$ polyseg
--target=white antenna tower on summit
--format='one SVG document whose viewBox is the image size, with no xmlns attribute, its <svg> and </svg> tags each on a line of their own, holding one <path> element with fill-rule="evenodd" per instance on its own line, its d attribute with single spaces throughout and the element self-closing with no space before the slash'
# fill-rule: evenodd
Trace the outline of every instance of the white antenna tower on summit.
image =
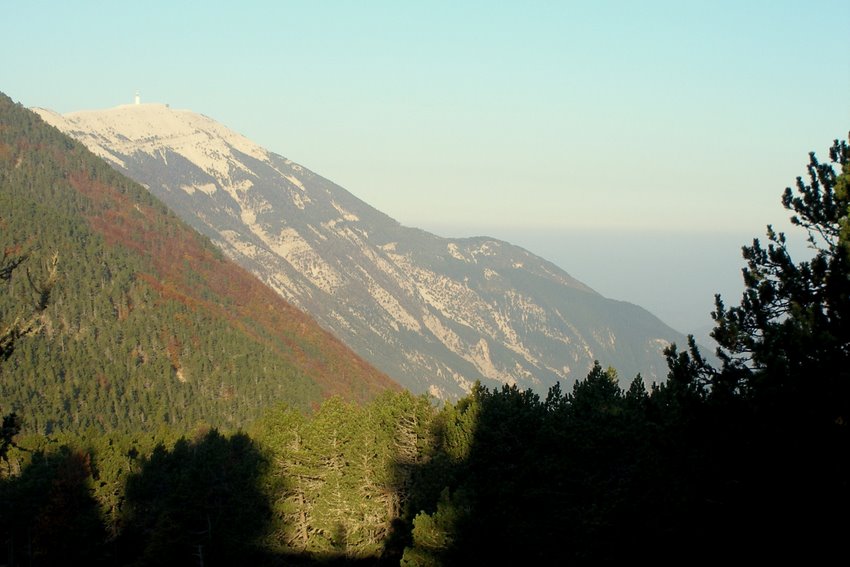
<svg viewBox="0 0 850 567">
<path fill-rule="evenodd" d="M 135 98 L 135 104 L 138 105 L 140 104 L 140 95 L 138 91 L 136 91 Z"/>
</svg>

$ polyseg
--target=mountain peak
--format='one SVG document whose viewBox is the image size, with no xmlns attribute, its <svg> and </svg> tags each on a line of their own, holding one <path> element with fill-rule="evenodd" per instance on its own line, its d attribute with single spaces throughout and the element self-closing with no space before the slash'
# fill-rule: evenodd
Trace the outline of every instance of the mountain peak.
<svg viewBox="0 0 850 567">
<path fill-rule="evenodd" d="M 46 122 L 77 139 L 99 156 L 120 167 L 125 165 L 120 156 L 141 152 L 154 156 L 162 156 L 166 149 L 182 156 L 216 178 L 225 179 L 230 176 L 230 166 L 238 161 L 233 150 L 263 161 L 269 161 L 268 152 L 245 137 L 223 126 L 209 117 L 188 110 L 174 109 L 163 103 L 122 104 L 109 109 L 71 112 L 63 115 L 41 108 L 32 109 Z"/>
<path fill-rule="evenodd" d="M 586 375 L 596 359 L 630 377 L 639 372 L 648 380 L 663 380 L 667 369 L 661 350 L 671 342 L 685 343 L 685 338 L 639 307 L 606 299 L 553 264 L 517 246 L 491 238 L 445 239 L 418 229 L 404 227 L 334 183 L 259 146 L 205 116 L 160 105 L 126 105 L 115 109 L 73 113 L 63 116 L 41 111 L 42 117 L 79 140 L 160 198 L 177 214 L 285 298 L 310 314 L 359 354 L 414 392 L 429 392 L 438 398 L 452 398 L 467 391 L 477 379 L 488 385 L 512 384 L 544 391 L 558 380 L 568 385 Z"/>
<path fill-rule="evenodd" d="M 58 427 L 146 428 L 168 423 L 188 427 L 201 422 L 216 426 L 244 426 L 266 408 L 284 402 L 307 410 L 324 396 L 339 395 L 352 400 L 366 400 L 398 386 L 247 271 L 226 258 L 211 242 L 167 210 L 152 194 L 22 108 L 0 92 L 0 199 L 4 205 L 3 238 L 7 249 L 26 254 L 33 281 L 42 281 L 44 267 L 55 252 L 59 256 L 60 276 L 45 310 L 38 313 L 38 330 L 20 344 L 4 367 L 3 404 L 24 409 L 29 428 L 46 432 Z M 0 298 L 0 314 L 21 314 L 29 303 L 27 286 L 15 283 Z"/>
</svg>

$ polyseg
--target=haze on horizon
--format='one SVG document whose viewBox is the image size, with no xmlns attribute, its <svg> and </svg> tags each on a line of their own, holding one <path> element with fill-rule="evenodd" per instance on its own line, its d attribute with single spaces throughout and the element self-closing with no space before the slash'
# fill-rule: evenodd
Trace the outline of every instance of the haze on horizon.
<svg viewBox="0 0 850 567">
<path fill-rule="evenodd" d="M 722 2 L 703 4 L 674 2 L 519 3 L 441 2 L 416 5 L 389 2 L 325 3 L 262 2 L 185 4 L 154 2 L 106 10 L 98 3 L 34 2 L 7 6 L 9 45 L 19 46 L 0 69 L 0 89 L 22 104 L 64 112 L 129 104 L 138 90 L 144 102 L 162 102 L 208 115 L 258 143 L 327 177 L 400 222 L 447 236 L 486 234 L 514 242 L 552 261 L 607 296 L 640 304 L 680 330 L 692 333 L 708 315 L 714 290 L 734 295 L 740 276 L 740 246 L 763 234 L 768 222 L 787 230 L 787 216 L 778 197 L 803 172 L 809 150 L 826 159 L 827 146 L 850 129 L 850 64 L 844 56 L 850 5 L 842 0 Z"/>
</svg>

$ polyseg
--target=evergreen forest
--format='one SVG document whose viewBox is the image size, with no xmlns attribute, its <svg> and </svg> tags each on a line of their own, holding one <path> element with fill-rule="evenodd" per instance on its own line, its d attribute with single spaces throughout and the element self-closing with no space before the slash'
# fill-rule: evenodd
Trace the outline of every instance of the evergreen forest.
<svg viewBox="0 0 850 567">
<path fill-rule="evenodd" d="M 743 248 L 745 293 L 734 306 L 716 297 L 714 335 L 719 363 L 709 363 L 693 342 L 667 348 L 668 379 L 650 385 L 598 363 L 569 390 L 554 385 L 545 396 L 510 386 L 490 390 L 477 384 L 463 399 L 442 405 L 400 390 L 340 346 L 314 327 L 258 288 L 224 289 L 241 281 L 209 243 L 186 229 L 142 188 L 122 178 L 82 148 L 5 98 L 0 103 L 0 225 L 4 247 L 0 275 L 0 562 L 9 565 L 341 565 L 592 564 L 613 562 L 804 561 L 813 565 L 843 556 L 850 525 L 850 194 L 850 148 L 836 139 L 824 164 L 812 152 L 804 173 L 780 197 L 797 228 L 808 234 L 813 255 L 806 262 L 791 259 L 784 234 L 772 230 Z"/>
<path fill-rule="evenodd" d="M 0 243 L 9 272 L 0 301 L 2 324 L 30 326 L 27 340 L 17 342 L 14 349 L 4 348 L 3 380 L 0 384 L 0 405 L 5 413 L 13 411 L 23 418 L 26 430 L 43 433 L 91 428 L 99 431 L 194 427 L 197 423 L 238 428 L 259 417 L 264 409 L 282 402 L 306 410 L 333 394 L 364 402 L 385 389 L 399 387 L 244 270 L 225 259 L 217 247 L 183 223 L 144 188 L 122 176 L 83 146 L 45 124 L 34 114 L 0 94 Z"/>
</svg>

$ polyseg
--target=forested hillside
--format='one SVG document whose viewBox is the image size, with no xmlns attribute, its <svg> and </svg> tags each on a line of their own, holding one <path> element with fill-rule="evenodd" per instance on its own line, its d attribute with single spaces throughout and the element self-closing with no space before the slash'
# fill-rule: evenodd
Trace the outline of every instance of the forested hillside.
<svg viewBox="0 0 850 567">
<path fill-rule="evenodd" d="M 2 95 L 0 103 L 0 234 L 6 262 L 22 261 L 0 294 L 0 318 L 5 326 L 28 313 L 38 301 L 45 302 L 28 336 L 21 340 L 0 369 L 0 411 L 22 416 L 24 430 L 45 433 L 60 430 L 156 429 L 163 426 L 185 430 L 199 424 L 237 426 L 259 416 L 264 409 L 284 401 L 305 410 L 332 393 L 363 402 L 395 384 L 242 269 L 226 259 L 207 240 L 181 222 L 143 188 L 121 176 L 79 144 L 45 124 L 34 114 Z M 39 284 L 48 281 L 55 259 L 55 279 L 48 297 L 41 297 Z"/>
<path fill-rule="evenodd" d="M 825 165 L 811 155 L 806 174 L 781 197 L 795 224 L 808 232 L 814 253 L 810 261 L 794 263 L 782 235 L 768 228 L 766 247 L 757 240 L 743 248 L 745 294 L 731 308 L 718 296 L 714 314 L 719 366 L 709 364 L 694 344 L 666 349 L 668 375 L 663 384 L 651 384 L 598 365 L 566 392 L 558 383 L 543 396 L 511 385 L 492 390 L 478 384 L 458 402 L 439 407 L 408 392 L 386 391 L 361 404 L 333 395 L 310 411 L 290 403 L 257 408 L 243 418 L 244 427 L 168 426 L 168 419 L 131 419 L 128 427 L 106 427 L 94 414 L 116 385 L 97 383 L 92 396 L 79 374 L 58 373 L 66 411 L 91 427 L 21 434 L 17 415 L 5 415 L 0 433 L 0 546 L 7 565 L 446 565 L 652 563 L 668 564 L 724 562 L 826 564 L 841 560 L 850 528 L 850 300 L 850 146 L 836 140 Z M 6 204 L 28 203 L 48 221 L 71 220 L 66 212 L 79 206 L 87 222 L 67 223 L 66 233 L 84 235 L 93 252 L 107 250 L 87 291 L 98 298 L 61 317 L 63 275 L 52 285 L 34 250 L 57 250 L 61 274 L 85 275 L 87 270 L 61 269 L 69 239 L 40 240 L 41 229 L 8 249 L 0 269 L 10 300 L 3 321 L 21 313 L 0 335 L 4 392 L 33 374 L 14 374 L 35 359 L 35 343 L 42 341 L 58 368 L 80 337 L 100 336 L 90 312 L 109 313 L 120 322 L 167 304 L 177 324 L 151 313 L 151 319 L 175 333 L 192 322 L 193 309 L 218 292 L 209 284 L 193 283 L 210 296 L 190 297 L 185 279 L 199 262 L 184 250 L 182 269 L 169 269 L 144 256 L 126 260 L 118 251 L 134 245 L 121 232 L 147 234 L 135 214 L 117 206 L 141 189 L 129 184 L 115 195 L 105 190 L 94 199 L 77 191 L 60 201 L 61 186 L 89 185 L 47 175 L 56 161 L 24 168 L 30 153 L 38 155 L 55 140 L 33 122 L 2 124 L 2 132 L 35 130 L 0 146 L 5 186 L 20 188 Z M 125 370 L 128 385 L 120 399 L 131 417 L 158 405 L 136 392 L 167 391 L 153 377 L 135 387 L 135 374 Z M 176 350 L 161 338 L 141 345 L 145 353 L 161 350 L 163 373 L 182 385 L 171 351 L 186 357 L 188 339 Z M 23 199 L 25 184 L 12 182 L 20 169 L 49 179 L 51 198 Z M 93 166 L 77 146 L 58 136 L 54 142 L 71 150 L 53 153 Z M 125 294 L 107 293 L 113 280 L 103 274 L 124 273 Z M 120 342 L 105 341 L 95 360 L 112 360 Z M 116 229 L 107 236 L 90 230 L 109 215 Z M 155 202 L 132 199 L 140 219 L 156 207 Z M 175 230 L 169 221 L 149 220 L 160 234 Z M 27 278 L 17 279 L 26 265 L 34 267 Z M 58 211 L 46 206 L 51 199 L 64 204 Z M 139 354 L 138 367 L 154 364 Z M 220 405 L 227 396 L 206 398 Z M 37 403 L 40 392 L 23 401 Z"/>
<path fill-rule="evenodd" d="M 648 379 L 662 381 L 666 372 L 662 348 L 687 339 L 639 306 L 606 298 L 557 266 L 519 247 L 491 237 L 443 238 L 420 229 L 406 227 L 338 185 L 303 166 L 266 149 L 204 115 L 159 104 L 138 104 L 61 115 L 44 109 L 34 109 L 45 121 L 80 141 L 122 173 L 138 181 L 179 216 L 292 303 L 303 309 L 366 359 L 415 393 L 427 393 L 446 401 L 467 394 L 476 379 L 491 387 L 507 383 L 531 388 L 543 395 L 554 382 L 571 385 L 587 373 L 596 359 L 629 375 L 640 372 Z M 451 210 L 450 199 L 442 204 Z"/>
</svg>

